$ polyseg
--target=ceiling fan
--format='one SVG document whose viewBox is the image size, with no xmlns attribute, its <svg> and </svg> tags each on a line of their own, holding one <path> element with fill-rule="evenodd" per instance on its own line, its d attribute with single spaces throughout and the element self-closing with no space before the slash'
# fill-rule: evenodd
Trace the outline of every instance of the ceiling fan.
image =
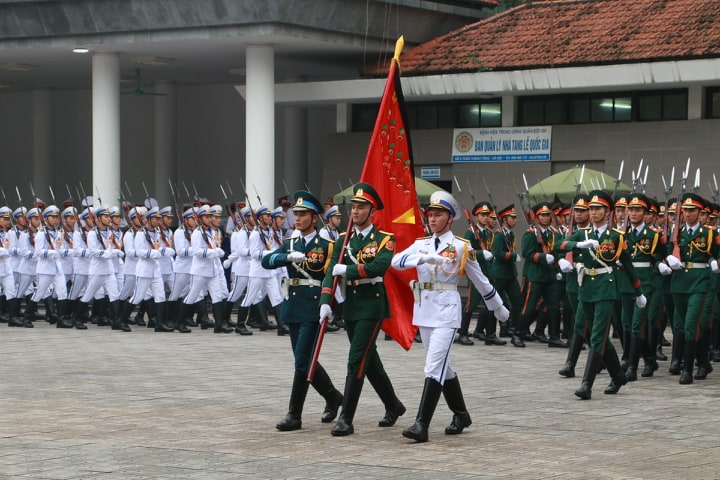
<svg viewBox="0 0 720 480">
<path fill-rule="evenodd" d="M 140 68 L 136 68 L 135 73 L 135 89 L 131 90 L 132 91 L 121 92 L 121 94 L 130 94 L 138 96 L 150 95 L 153 96 L 167 96 L 167 93 L 151 92 L 143 90 L 140 85 L 140 76 L 141 72 Z"/>
</svg>

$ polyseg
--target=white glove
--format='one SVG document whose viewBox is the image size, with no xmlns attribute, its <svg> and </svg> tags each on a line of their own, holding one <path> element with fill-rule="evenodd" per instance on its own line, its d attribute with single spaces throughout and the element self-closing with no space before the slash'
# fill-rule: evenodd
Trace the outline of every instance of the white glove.
<svg viewBox="0 0 720 480">
<path fill-rule="evenodd" d="M 332 274 L 334 276 L 344 276 L 346 275 L 347 265 L 343 264 L 337 264 L 333 267 Z"/>
<path fill-rule="evenodd" d="M 561 271 L 565 273 L 569 272 L 573 270 L 573 266 L 571 262 L 570 262 L 564 258 L 560 258 L 558 261 L 558 265 L 559 265 Z"/>
<path fill-rule="evenodd" d="M 217 258 L 222 259 L 225 255 L 225 251 L 221 248 L 216 248 L 212 249 L 214 250 L 216 257 Z M 173 255 L 175 253 L 173 249 L 168 248 L 167 250 L 171 251 Z"/>
<path fill-rule="evenodd" d="M 522 257 L 516 253 L 515 256 L 515 261 L 516 263 L 520 263 L 522 261 Z"/>
<path fill-rule="evenodd" d="M 664 276 L 670 275 L 672 273 L 672 269 L 667 265 L 664 263 L 658 263 L 657 269 L 658 268 L 659 273 Z"/>
<path fill-rule="evenodd" d="M 67 257 L 70 256 L 74 256 L 74 249 L 68 249 L 70 248 L 63 250 L 63 255 Z"/>
<path fill-rule="evenodd" d="M 446 259 L 444 256 L 436 254 L 426 254 L 421 256 L 421 264 L 434 264 L 432 265 L 445 263 Z"/>
<path fill-rule="evenodd" d="M 682 264 L 680 260 L 676 257 L 672 255 L 668 255 L 666 258 L 666 261 L 669 267 L 673 270 L 678 270 L 682 268 Z"/>
<path fill-rule="evenodd" d="M 618 260 L 615 262 L 618 267 L 622 267 L 623 266 L 621 261 L 619 260 Z"/>
<path fill-rule="evenodd" d="M 596 248 L 599 246 L 599 242 L 597 240 L 593 239 L 589 239 L 589 240 L 577 242 L 576 245 L 577 248 Z"/>
<path fill-rule="evenodd" d="M 497 309 L 494 310 L 494 315 L 497 320 L 501 322 L 504 322 L 508 320 L 509 316 L 509 311 L 504 305 L 500 305 Z"/>
<path fill-rule="evenodd" d="M 494 258 L 492 252 L 487 250 L 482 250 L 483 256 L 486 261 L 489 261 L 493 259 Z"/>
<path fill-rule="evenodd" d="M 262 250 L 259 258 L 261 259 L 265 257 L 267 255 L 271 253 L 271 251 L 267 250 Z"/>
<path fill-rule="evenodd" d="M 120 258 L 124 258 L 125 257 L 125 253 L 121 250 L 114 250 L 118 253 L 115 254 Z"/>
<path fill-rule="evenodd" d="M 647 304 L 647 299 L 644 294 L 642 294 L 637 297 L 636 298 L 636 303 L 639 308 L 645 308 Z"/>
<path fill-rule="evenodd" d="M 551 254 L 546 254 L 546 261 L 548 265 L 552 265 L 554 263 L 555 259 L 555 257 Z"/>
<path fill-rule="evenodd" d="M 232 262 L 228 259 L 226 259 L 222 264 L 224 269 L 229 269 L 232 264 Z"/>
<path fill-rule="evenodd" d="M 718 265 L 718 264 L 717 260 L 713 259 L 710 263 L 711 269 L 713 273 L 717 273 L 720 272 L 720 268 Z"/>
<path fill-rule="evenodd" d="M 301 263 L 305 261 L 306 260 L 306 256 L 305 254 L 301 252 L 293 251 L 294 252 L 290 252 L 287 256 L 287 261 L 294 263 Z"/>
<path fill-rule="evenodd" d="M 322 304 L 320 307 L 320 315 L 319 322 L 321 323 L 327 318 L 328 320 L 332 318 L 332 308 L 327 304 Z"/>
<path fill-rule="evenodd" d="M 556 273 L 555 278 L 559 281 L 563 279 L 562 273 L 558 273 L 560 272 Z"/>
<path fill-rule="evenodd" d="M 175 251 L 174 249 L 167 247 L 163 249 L 163 256 L 170 257 L 174 256 L 176 252 Z M 223 253 L 221 256 L 224 255 L 224 250 Z"/>
<path fill-rule="evenodd" d="M 160 257 L 161 255 L 161 254 L 158 250 L 152 249 L 154 250 L 150 250 L 150 258 L 156 259 Z"/>
<path fill-rule="evenodd" d="M 54 259 L 58 258 L 58 252 L 55 250 L 48 250 L 46 256 L 49 259 Z"/>
<path fill-rule="evenodd" d="M 2 247 L 0 247 L 0 257 L 7 257 L 9 256 L 9 252 L 6 248 Z"/>
</svg>

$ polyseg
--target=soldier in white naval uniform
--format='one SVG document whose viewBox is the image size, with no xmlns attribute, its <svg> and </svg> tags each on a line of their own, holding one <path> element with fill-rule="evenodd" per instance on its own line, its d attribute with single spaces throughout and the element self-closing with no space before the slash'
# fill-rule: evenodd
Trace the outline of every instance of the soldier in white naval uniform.
<svg viewBox="0 0 720 480">
<path fill-rule="evenodd" d="M 418 413 L 414 425 L 402 431 L 403 436 L 421 442 L 428 441 L 428 428 L 441 393 L 445 396 L 447 404 L 453 413 L 452 424 L 445 429 L 445 434 L 458 434 L 471 424 L 457 376 L 451 367 L 449 355 L 456 331 L 461 325 L 462 306 L 457 284 L 462 275 L 467 275 L 482 296 L 489 310 L 494 311 L 497 318 L 505 321 L 510 314 L 503 305 L 501 297 L 482 272 L 476 260 L 476 254 L 467 240 L 454 236 L 450 229 L 454 218 L 461 210 L 455 199 L 448 192 L 440 191 L 432 195 L 427 215 L 428 223 L 434 235 L 416 240 L 411 246 L 393 256 L 392 267 L 399 270 L 417 268 L 418 280 L 413 282 L 412 288 L 415 299 L 413 317 L 413 324 L 419 327 L 423 345 L 426 351 L 425 371 L 425 382 Z"/>
<path fill-rule="evenodd" d="M 223 268 L 231 268 L 231 289 L 228 300 L 230 309 L 239 300 L 242 294 L 246 291 L 249 281 L 249 266 L 250 262 L 249 253 L 249 240 L 251 229 L 253 224 L 251 207 L 245 206 L 240 209 L 238 223 L 243 227 L 236 227 L 231 236 L 230 243 L 230 247 L 231 253 L 223 263 Z M 249 307 L 241 306 L 238 307 L 237 324 L 235 328 L 235 332 L 241 335 L 252 335 L 252 331 L 247 328 L 246 323 Z"/>
<path fill-rule="evenodd" d="M 174 277 L 170 294 L 168 300 L 168 325 L 172 324 L 175 329 L 182 333 L 190 333 L 187 317 L 189 310 L 185 308 L 182 299 L 189 293 L 191 277 L 190 272 L 194 253 L 191 242 L 191 236 L 197 225 L 196 216 L 197 210 L 194 206 L 185 210 L 182 215 L 182 223 L 173 234 L 173 244 L 176 254 L 175 261 L 173 265 Z"/>
<path fill-rule="evenodd" d="M 4 206 L 0 208 L 0 284 L 6 297 L 8 304 L 9 323 L 14 323 L 18 321 L 19 311 L 19 300 L 16 296 L 15 278 L 11 262 L 12 237 L 16 237 L 15 232 L 11 227 L 12 223 L 11 219 L 12 213 L 11 208 Z"/>
</svg>

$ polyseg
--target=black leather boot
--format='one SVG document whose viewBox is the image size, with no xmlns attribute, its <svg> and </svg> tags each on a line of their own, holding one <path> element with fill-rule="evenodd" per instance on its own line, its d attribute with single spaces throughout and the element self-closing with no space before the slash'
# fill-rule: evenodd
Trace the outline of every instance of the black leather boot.
<svg viewBox="0 0 720 480">
<path fill-rule="evenodd" d="M 37 303 L 31 300 L 27 300 L 27 302 L 24 316 L 24 320 L 25 324 L 30 323 L 37 318 Z"/>
<path fill-rule="evenodd" d="M 175 300 L 175 305 L 174 312 L 172 313 L 174 320 L 174 325 L 178 332 L 183 333 L 190 333 L 193 331 L 189 328 L 188 321 L 188 317 L 189 311 L 192 306 L 186 304 L 181 300 Z M 171 313 L 167 314 L 171 316 Z"/>
<path fill-rule="evenodd" d="M 236 333 L 244 336 L 251 335 L 254 333 L 247 328 L 246 324 L 249 308 L 238 305 L 237 318 L 237 323 L 235 329 Z"/>
<path fill-rule="evenodd" d="M 278 326 L 269 322 L 268 315 L 268 310 L 267 306 L 264 301 L 262 301 L 254 305 L 257 314 L 259 318 L 259 329 L 262 331 L 272 330 L 278 328 Z"/>
<path fill-rule="evenodd" d="M 152 328 L 154 329 L 157 325 L 158 318 L 157 315 L 157 310 L 155 302 L 153 298 L 149 298 L 151 299 L 146 300 L 146 305 L 148 316 L 147 328 Z"/>
<path fill-rule="evenodd" d="M 568 348 L 568 344 L 561 339 L 560 318 L 559 312 L 548 312 L 549 320 L 548 329 L 549 333 L 548 348 Z"/>
<path fill-rule="evenodd" d="M 276 424 L 276 429 L 280 431 L 291 431 L 300 429 L 302 425 L 301 416 L 309 385 L 306 378 L 306 374 L 301 372 L 295 371 L 291 392 L 288 412 L 283 420 Z"/>
<path fill-rule="evenodd" d="M 168 314 L 166 302 L 162 302 L 155 302 L 156 321 L 154 331 L 157 332 L 164 332 L 168 333 L 175 331 L 174 324 L 170 324 L 168 321 L 167 312 Z"/>
<path fill-rule="evenodd" d="M 25 327 L 26 324 L 23 318 L 20 314 L 20 306 L 21 298 L 15 298 L 8 300 L 8 311 L 9 315 L 8 326 L 13 327 Z M 29 325 L 29 329 L 33 327 L 32 323 L 28 321 Z"/>
<path fill-rule="evenodd" d="M 394 425 L 399 417 L 403 415 L 406 411 L 405 407 L 397 397 L 391 382 L 385 371 L 372 370 L 366 372 L 366 377 L 378 395 L 385 407 L 385 414 L 382 419 L 378 422 L 378 427 L 390 427 Z"/>
<path fill-rule="evenodd" d="M 71 307 L 70 305 L 71 301 L 66 299 L 67 300 L 58 300 L 58 319 L 56 325 L 57 328 L 72 328 L 75 326 L 71 317 Z M 88 328 L 83 325 L 83 327 Z"/>
<path fill-rule="evenodd" d="M 477 324 L 473 332 L 472 337 L 482 341 L 486 340 L 486 335 L 488 312 L 486 309 L 482 309 L 478 314 Z M 469 333 L 469 324 L 467 330 Z"/>
<path fill-rule="evenodd" d="M 413 439 L 417 442 L 426 442 L 428 439 L 428 429 L 441 394 L 443 390 L 443 386 L 438 382 L 432 378 L 426 377 L 418 412 L 415 422 L 412 426 L 403 430 L 402 435 L 407 438 Z"/>
<path fill-rule="evenodd" d="M 683 350 L 683 360 L 680 373 L 679 384 L 685 385 L 693 383 L 693 375 L 696 344 L 694 340 L 685 340 Z"/>
<path fill-rule="evenodd" d="M 8 323 L 10 318 L 7 301 L 7 297 L 3 294 L 4 295 L 0 295 L 0 323 Z"/>
<path fill-rule="evenodd" d="M 681 370 L 680 366 L 681 360 L 683 356 L 684 336 L 684 332 L 674 332 L 673 336 L 672 349 L 672 357 L 670 366 L 668 372 L 672 375 L 679 375 Z"/>
<path fill-rule="evenodd" d="M 659 367 L 657 363 L 656 352 L 656 346 L 658 346 L 658 328 L 651 328 L 645 345 L 645 353 L 644 360 L 645 364 L 641 374 L 642 377 L 652 377 L 654 373 Z"/>
<path fill-rule="evenodd" d="M 112 314 L 111 318 L 112 330 L 120 330 L 126 332 L 130 332 L 131 330 L 130 326 L 127 323 L 127 318 L 129 315 L 133 305 L 128 302 L 124 302 L 121 300 L 116 300 L 111 303 L 111 308 Z M 130 309 L 127 314 L 127 316 L 123 316 L 124 310 L 125 308 L 122 303 L 126 303 L 130 305 Z"/>
<path fill-rule="evenodd" d="M 496 333 L 497 325 L 497 320 L 492 312 L 486 312 L 489 314 L 486 325 L 485 345 L 495 345 L 500 346 L 508 344 L 506 341 L 499 338 Z"/>
<path fill-rule="evenodd" d="M 584 400 L 588 400 L 591 399 L 591 392 L 599 366 L 602 364 L 602 357 L 599 352 L 592 350 L 588 350 L 588 356 L 580 388 L 576 390 L 574 395 Z"/>
<path fill-rule="evenodd" d="M 621 360 L 621 368 L 625 373 L 630 365 L 629 358 L 631 339 L 631 333 L 629 329 L 625 330 L 625 328 L 622 332 L 621 341 L 621 345 L 623 349 Z"/>
<path fill-rule="evenodd" d="M 559 370 L 558 374 L 567 378 L 571 378 L 575 377 L 575 367 L 584 342 L 584 338 L 576 332 L 573 332 L 569 344 L 569 348 L 565 364 L 563 368 Z"/>
<path fill-rule="evenodd" d="M 611 381 L 604 391 L 605 394 L 614 394 L 618 393 L 621 387 L 627 383 L 627 378 L 622 369 L 622 367 L 616 351 L 612 344 L 608 340 L 603 357 L 603 361 L 607 369 L 608 373 L 611 377 Z"/>
<path fill-rule="evenodd" d="M 698 368 L 694 378 L 696 380 L 702 380 L 706 379 L 708 374 L 712 372 L 713 368 L 710 362 L 710 354 L 709 350 L 710 344 L 711 329 L 707 328 L 702 330 L 700 339 L 697 345 L 697 352 Z"/>
<path fill-rule="evenodd" d="M 341 411 L 337 423 L 331 430 L 331 436 L 346 436 L 354 433 L 353 421 L 363 384 L 363 378 L 358 379 L 355 375 L 346 376 L 346 380 Z"/>
<path fill-rule="evenodd" d="M 523 339 L 529 334 L 529 316 L 521 314 L 518 318 L 517 324 L 514 332 L 512 333 L 511 344 L 516 347 L 524 348 L 525 344 Z"/>
<path fill-rule="evenodd" d="M 195 304 L 196 308 L 197 316 L 197 322 L 200 326 L 202 330 L 215 327 L 215 323 L 209 318 L 207 307 L 207 302 L 205 298 Z"/>
<path fill-rule="evenodd" d="M 324 368 L 317 362 L 315 372 L 311 383 L 314 389 L 325 399 L 326 403 L 324 410 L 321 416 L 321 423 L 330 423 L 336 418 L 338 411 L 343 401 L 343 395 L 336 389 Z"/>
<path fill-rule="evenodd" d="M 52 325 L 57 324 L 59 319 L 58 306 L 55 300 L 52 296 L 47 296 L 43 302 L 45 306 L 45 318 L 48 323 Z"/>
<path fill-rule="evenodd" d="M 140 326 L 146 326 L 146 323 L 144 319 L 145 315 L 147 311 L 147 301 L 144 300 L 140 302 L 138 307 L 138 311 L 133 320 L 133 324 Z M 131 324 L 128 320 L 126 323 Z"/>
<path fill-rule="evenodd" d="M 452 435 L 461 434 L 465 428 L 469 427 L 473 423 L 467 410 L 458 377 L 445 381 L 442 388 L 445 399 L 448 406 L 453 413 L 453 419 L 450 425 L 445 428 L 445 434 Z"/>
<path fill-rule="evenodd" d="M 637 371 L 639 363 L 639 358 L 641 342 L 640 338 L 635 336 L 631 336 L 629 342 L 628 362 L 628 366 L 625 372 L 626 377 L 628 382 L 632 382 L 637 380 Z"/>
<path fill-rule="evenodd" d="M 474 345 L 474 342 L 469 338 L 468 334 L 469 326 L 471 319 L 471 312 L 467 312 L 463 311 L 461 319 L 461 325 L 458 331 L 458 336 L 454 342 L 461 345 L 468 346 Z"/>
<path fill-rule="evenodd" d="M 216 303 L 212 304 L 212 311 L 214 319 L 214 333 L 232 333 L 234 329 L 226 325 L 227 306 L 227 302 L 221 301 Z"/>
<path fill-rule="evenodd" d="M 290 331 L 286 324 L 282 322 L 280 312 L 281 305 L 278 305 L 270 308 L 272 312 L 277 326 L 277 335 L 280 336 L 289 335 Z"/>
</svg>

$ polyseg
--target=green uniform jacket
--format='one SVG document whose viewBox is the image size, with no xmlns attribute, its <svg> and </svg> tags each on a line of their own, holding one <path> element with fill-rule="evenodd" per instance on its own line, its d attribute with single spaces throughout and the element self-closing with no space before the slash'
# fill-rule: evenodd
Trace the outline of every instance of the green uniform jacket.
<svg viewBox="0 0 720 480">
<path fill-rule="evenodd" d="M 547 264 L 546 253 L 558 257 L 556 248 L 559 244 L 561 240 L 560 235 L 548 229 L 542 235 L 542 245 L 539 243 L 535 228 L 531 226 L 523 235 L 521 244 L 522 254 L 524 259 L 523 270 L 523 275 L 529 282 L 551 282 L 556 280 L 555 276 L 557 271 L 555 264 Z"/>
<path fill-rule="evenodd" d="M 281 314 L 284 323 L 318 322 L 319 314 L 319 301 L 321 286 L 301 285 L 293 286 L 293 281 L 305 280 L 309 277 L 320 282 L 324 280 L 327 266 L 333 251 L 333 242 L 324 239 L 317 235 L 306 245 L 302 246 L 300 239 L 286 239 L 281 247 L 263 257 L 261 262 L 263 267 L 267 269 L 273 269 L 287 266 L 289 278 L 288 297 L 283 303 Z M 302 264 L 288 264 L 287 255 L 292 251 L 305 253 L 306 259 Z M 298 268 L 302 270 L 306 275 L 300 272 Z"/>
<path fill-rule="evenodd" d="M 348 244 L 348 248 L 345 252 L 344 264 L 348 266 L 345 278 L 349 284 L 357 280 L 382 277 L 390 266 L 394 252 L 395 243 L 393 234 L 381 231 L 373 227 L 369 234 L 361 241 L 354 230 Z M 349 321 L 360 320 L 374 320 L 389 318 L 391 313 L 383 282 L 378 282 L 374 284 L 369 283 L 346 286 L 346 300 L 344 304 L 344 318 Z M 344 238 L 342 233 L 337 242 L 337 247 L 333 249 L 332 254 L 323 283 L 320 299 L 320 304 L 329 304 L 333 281 L 332 269 L 337 264 Z M 352 259 L 356 260 L 357 264 Z"/>
<path fill-rule="evenodd" d="M 625 274 L 629 277 L 633 290 L 636 295 L 642 294 L 641 283 L 633 266 L 629 251 L 627 250 L 624 236 L 620 231 L 608 228 L 597 238 L 592 228 L 585 228 L 579 230 L 562 242 L 559 247 L 559 251 L 566 252 L 575 250 L 574 259 L 576 263 L 581 263 L 584 267 L 585 274 L 583 278 L 583 283 L 579 287 L 579 299 L 584 302 L 595 302 L 618 299 L 617 276 Z M 577 243 L 588 239 L 596 239 L 601 244 L 595 249 L 585 248 L 581 249 L 577 248 Z M 605 268 L 605 264 L 611 268 L 613 272 L 594 275 L 595 270 Z M 622 271 L 618 269 L 616 264 L 618 260 L 625 266 Z"/>
<path fill-rule="evenodd" d="M 711 277 L 712 273 L 710 267 L 696 268 L 688 268 L 689 264 L 698 265 L 708 264 L 713 259 L 717 259 L 720 249 L 718 243 L 720 239 L 714 230 L 705 226 L 698 226 L 691 237 L 683 224 L 679 234 L 678 242 L 680 253 L 680 261 L 684 263 L 686 267 L 672 272 L 671 287 L 671 294 L 687 294 L 711 291 Z M 668 247 L 669 254 L 673 252 L 674 245 L 669 242 Z"/>
<path fill-rule="evenodd" d="M 492 251 L 496 233 L 487 228 L 478 229 L 478 230 L 482 244 L 477 239 L 472 229 L 467 230 L 464 235 L 464 239 L 469 240 L 472 248 L 478 252 L 477 256 L 477 262 L 480 266 L 483 273 L 487 278 L 491 278 L 491 267 L 493 263 L 493 260 L 487 261 L 484 257 L 481 251 L 484 250 Z"/>
<path fill-rule="evenodd" d="M 657 263 L 662 261 L 666 256 L 666 246 L 661 233 L 646 225 L 637 235 L 632 227 L 629 232 L 624 236 L 627 243 L 627 249 L 634 264 L 641 263 L 649 263 L 650 267 L 636 267 L 636 271 L 643 287 L 643 291 L 647 294 L 651 293 L 661 287 L 662 280 L 660 275 L 657 270 Z M 626 275 L 618 275 L 619 286 L 620 293 L 634 293 L 634 289 Z M 625 269 L 624 264 L 620 269 Z"/>
<path fill-rule="evenodd" d="M 517 278 L 517 264 L 516 260 L 519 255 L 516 251 L 516 241 L 514 232 L 511 230 L 501 230 L 496 233 L 492 248 L 494 258 L 491 269 L 492 278 L 499 279 L 504 279 L 508 280 Z"/>
</svg>

